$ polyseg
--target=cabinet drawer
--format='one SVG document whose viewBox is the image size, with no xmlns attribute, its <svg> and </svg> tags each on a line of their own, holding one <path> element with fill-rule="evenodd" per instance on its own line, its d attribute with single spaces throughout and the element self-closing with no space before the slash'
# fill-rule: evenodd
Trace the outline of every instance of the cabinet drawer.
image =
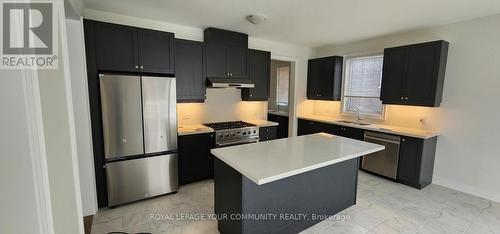
<svg viewBox="0 0 500 234">
<path fill-rule="evenodd" d="M 334 134 L 339 136 L 346 137 L 359 140 L 363 140 L 364 138 L 364 130 L 355 128 L 338 125 L 334 125 L 335 127 Z"/>
<path fill-rule="evenodd" d="M 276 139 L 277 130 L 277 126 L 272 126 L 270 127 L 263 127 L 259 128 L 259 141 L 265 141 L 272 140 Z"/>
<path fill-rule="evenodd" d="M 299 119 L 298 122 L 298 135 L 304 135 L 318 133 L 322 132 L 330 134 L 336 134 L 335 125 L 318 122 L 314 121 Z"/>
</svg>

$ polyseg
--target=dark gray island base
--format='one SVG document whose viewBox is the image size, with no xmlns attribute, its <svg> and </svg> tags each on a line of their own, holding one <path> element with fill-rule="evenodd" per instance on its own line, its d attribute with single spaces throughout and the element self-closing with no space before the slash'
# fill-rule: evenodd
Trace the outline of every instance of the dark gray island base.
<svg viewBox="0 0 500 234">
<path fill-rule="evenodd" d="M 306 229 L 321 221 L 328 215 L 334 215 L 356 203 L 356 196 L 358 169 L 358 157 L 267 183 L 258 185 L 216 157 L 214 157 L 214 173 L 215 213 L 220 217 L 227 216 L 218 221 L 218 231 L 223 234 L 248 233 L 297 233 Z M 247 214 L 261 215 L 260 220 L 254 219 L 237 219 Z M 261 220 L 266 214 L 269 220 Z M 288 219 L 294 214 L 296 219 Z"/>
</svg>

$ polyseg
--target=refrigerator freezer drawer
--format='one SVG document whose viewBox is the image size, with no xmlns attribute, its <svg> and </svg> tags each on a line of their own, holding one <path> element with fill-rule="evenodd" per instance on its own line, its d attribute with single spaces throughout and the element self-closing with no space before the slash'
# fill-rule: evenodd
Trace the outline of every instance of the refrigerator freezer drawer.
<svg viewBox="0 0 500 234">
<path fill-rule="evenodd" d="M 170 154 L 144 158 L 108 163 L 106 165 L 107 180 L 108 200 L 108 206 L 115 206 L 121 204 L 146 198 L 160 195 L 177 191 L 178 187 L 177 154 Z"/>
</svg>

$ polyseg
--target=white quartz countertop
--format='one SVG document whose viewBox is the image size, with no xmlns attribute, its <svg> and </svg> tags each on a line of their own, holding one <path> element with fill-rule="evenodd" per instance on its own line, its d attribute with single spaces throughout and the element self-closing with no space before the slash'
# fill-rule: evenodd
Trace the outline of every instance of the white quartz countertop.
<svg viewBox="0 0 500 234">
<path fill-rule="evenodd" d="M 295 175 L 358 157 L 385 149 L 384 146 L 357 140 L 332 135 L 324 133 L 314 134 L 249 144 L 220 148 L 212 149 L 211 153 L 224 162 L 257 184 L 260 185 Z"/>
<path fill-rule="evenodd" d="M 314 121 L 339 125 L 356 128 L 373 131 L 386 133 L 405 136 L 426 139 L 434 137 L 440 135 L 439 131 L 426 130 L 411 128 L 406 128 L 402 127 L 383 124 L 378 124 L 360 125 L 338 122 L 342 119 L 331 118 L 322 116 L 298 116 L 299 119 L 311 120 Z"/>
<path fill-rule="evenodd" d="M 259 127 L 265 127 L 276 126 L 280 125 L 278 123 L 266 120 L 245 120 L 243 121 L 249 123 L 254 124 Z"/>
<path fill-rule="evenodd" d="M 193 124 L 191 125 L 183 125 L 178 127 L 178 135 L 187 135 L 194 134 L 205 133 L 214 132 L 214 130 L 212 128 L 204 126 L 205 125 L 199 124 Z"/>
</svg>

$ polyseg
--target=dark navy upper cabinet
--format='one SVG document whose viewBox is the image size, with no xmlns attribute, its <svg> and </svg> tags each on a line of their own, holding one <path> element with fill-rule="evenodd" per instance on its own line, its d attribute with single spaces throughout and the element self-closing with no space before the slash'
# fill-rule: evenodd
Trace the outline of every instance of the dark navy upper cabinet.
<svg viewBox="0 0 500 234">
<path fill-rule="evenodd" d="M 97 68 L 101 70 L 118 71 L 139 71 L 138 51 L 137 42 L 137 32 L 135 28 L 127 26 L 100 22 L 94 22 L 94 28 L 96 59 Z"/>
<path fill-rule="evenodd" d="M 174 34 L 172 33 L 157 31 L 154 30 L 138 29 L 138 41 L 139 63 L 139 67 L 142 72 L 159 73 L 174 74 Z"/>
<path fill-rule="evenodd" d="M 315 100 L 330 100 L 339 101 L 341 96 L 342 72 L 343 58 L 339 56 L 332 56 L 328 57 L 313 59 L 308 60 L 307 88 L 307 98 Z"/>
<path fill-rule="evenodd" d="M 403 102 L 404 96 L 402 87 L 404 87 L 404 81 L 403 76 L 405 78 L 407 61 L 409 49 L 406 47 L 398 47 L 396 48 L 390 48 L 384 50 L 383 68 L 383 75 L 381 89 L 381 97 L 380 97 L 384 104 L 394 104 L 398 103 Z"/>
<path fill-rule="evenodd" d="M 205 64 L 207 77 L 236 78 L 248 78 L 248 35 L 246 34 L 235 32 L 214 28 L 209 28 L 204 31 L 204 40 L 206 44 Z"/>
<path fill-rule="evenodd" d="M 207 76 L 212 77 L 226 77 L 228 73 L 227 74 L 226 65 L 226 50 L 225 46 L 213 44 L 207 44 L 205 45 L 206 49 L 206 55 L 205 53 L 206 58 L 205 62 L 206 66 Z"/>
<path fill-rule="evenodd" d="M 232 47 L 228 46 L 227 48 L 226 46 L 226 70 L 230 77 L 234 77 L 241 78 L 248 77 L 248 48 Z"/>
<path fill-rule="evenodd" d="M 92 21 L 95 26 L 96 65 L 98 70 L 122 72 L 139 72 L 165 74 L 174 74 L 174 34 L 166 32 L 144 29 L 121 25 Z"/>
<path fill-rule="evenodd" d="M 175 70 L 177 94 L 177 102 L 204 102 L 206 93 L 205 78 L 203 67 L 204 43 L 202 42 L 192 41 L 180 39 L 175 39 Z"/>
<path fill-rule="evenodd" d="M 393 104 L 423 106 L 437 107 L 441 104 L 446 65 L 448 46 L 448 41 L 437 41 L 384 49 L 384 60 L 381 93 L 381 99 L 384 104 Z"/>
<path fill-rule="evenodd" d="M 270 73 L 271 53 L 267 51 L 253 50 L 249 50 L 249 79 L 254 83 L 255 87 L 253 88 L 245 88 L 241 90 L 241 96 L 242 100 L 247 101 L 267 101 L 269 97 Z"/>
</svg>

